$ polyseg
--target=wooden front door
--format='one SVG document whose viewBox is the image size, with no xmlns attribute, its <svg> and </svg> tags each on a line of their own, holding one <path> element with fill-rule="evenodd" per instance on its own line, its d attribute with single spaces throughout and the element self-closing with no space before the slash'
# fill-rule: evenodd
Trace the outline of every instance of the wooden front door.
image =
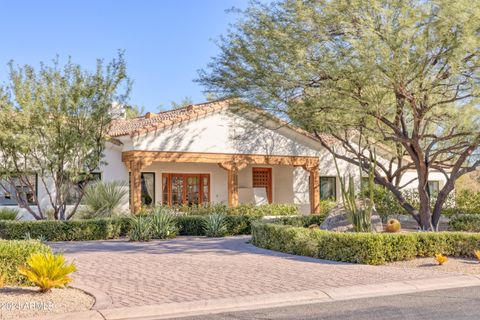
<svg viewBox="0 0 480 320">
<path fill-rule="evenodd" d="M 198 205 L 205 204 L 210 202 L 210 174 L 189 174 L 163 173 L 163 184 L 162 188 L 163 192 L 163 199 L 162 204 L 172 206 L 179 205 Z"/>
<path fill-rule="evenodd" d="M 266 191 L 269 203 L 272 203 L 272 169 L 270 168 L 262 168 L 254 167 L 252 172 L 253 181 L 252 182 L 252 187 L 255 188 L 259 188 L 263 187 L 266 188 Z"/>
</svg>

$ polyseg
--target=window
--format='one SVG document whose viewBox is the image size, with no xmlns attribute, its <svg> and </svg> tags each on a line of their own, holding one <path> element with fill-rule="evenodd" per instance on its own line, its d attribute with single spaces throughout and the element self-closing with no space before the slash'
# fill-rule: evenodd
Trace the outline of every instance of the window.
<svg viewBox="0 0 480 320">
<path fill-rule="evenodd" d="M 210 202 L 210 174 L 187 174 L 165 173 L 162 176 L 162 204 L 172 206 L 185 204 L 188 205 L 198 205 Z"/>
<path fill-rule="evenodd" d="M 326 200 L 328 199 L 332 200 L 336 200 L 336 177 L 332 177 L 322 176 L 320 178 L 320 199 L 322 200 Z"/>
<path fill-rule="evenodd" d="M 440 185 L 439 181 L 435 180 L 430 180 L 432 181 L 428 181 L 428 189 L 430 194 L 438 194 L 438 193 L 440 190 Z"/>
<path fill-rule="evenodd" d="M 30 176 L 15 177 L 3 179 L 0 180 L 0 205 L 18 205 L 19 203 L 18 199 L 20 198 L 26 200 L 29 205 L 35 205 L 37 202 L 37 175 L 28 175 Z"/>
<path fill-rule="evenodd" d="M 155 204 L 155 173 L 151 172 L 143 172 L 145 173 L 141 173 L 141 201 L 142 205 L 151 205 Z"/>
<path fill-rule="evenodd" d="M 155 181 L 155 173 L 153 172 L 142 172 L 141 175 L 141 204 L 144 205 L 151 205 L 155 204 L 155 192 L 156 188 Z M 132 174 L 129 174 L 129 200 L 131 204 L 131 182 L 130 175 Z"/>
<path fill-rule="evenodd" d="M 77 183 L 72 184 L 72 185 L 67 196 L 66 203 L 68 205 L 72 205 L 77 203 L 82 194 L 84 189 L 89 185 L 101 180 L 101 173 L 96 172 L 98 173 L 92 173 L 89 178 L 86 178 L 82 180 Z"/>
</svg>

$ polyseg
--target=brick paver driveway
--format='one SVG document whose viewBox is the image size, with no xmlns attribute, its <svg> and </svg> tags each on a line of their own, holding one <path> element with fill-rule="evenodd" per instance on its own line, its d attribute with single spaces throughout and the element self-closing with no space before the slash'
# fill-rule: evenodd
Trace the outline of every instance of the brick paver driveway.
<svg viewBox="0 0 480 320">
<path fill-rule="evenodd" d="M 257 248 L 247 243 L 250 237 L 228 237 L 219 239 L 197 238 L 178 238 L 174 240 L 133 243 L 123 240 L 80 242 L 65 242 L 52 244 L 56 251 L 64 251 L 66 258 L 75 260 L 78 270 L 74 275 L 74 285 L 92 288 L 107 295 L 111 303 L 110 307 L 138 306 L 174 302 L 183 302 L 208 299 L 230 298 L 249 295 L 282 293 L 325 288 L 421 279 L 446 276 L 440 272 L 432 274 L 432 271 L 358 265 L 338 263 L 284 254 Z"/>
</svg>

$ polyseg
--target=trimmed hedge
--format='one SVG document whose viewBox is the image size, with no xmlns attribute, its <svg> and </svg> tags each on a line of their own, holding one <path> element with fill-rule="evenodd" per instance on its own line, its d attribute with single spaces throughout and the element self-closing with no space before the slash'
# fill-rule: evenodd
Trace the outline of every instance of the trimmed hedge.
<svg viewBox="0 0 480 320">
<path fill-rule="evenodd" d="M 129 229 L 128 222 L 128 218 L 107 218 L 103 219 L 79 220 L 62 221 L 58 220 L 26 221 L 0 221 L 0 238 L 7 239 L 24 239 L 28 234 L 31 238 L 38 239 L 42 239 L 46 241 L 63 241 L 86 240 L 96 240 L 111 239 L 126 235 Z"/>
<path fill-rule="evenodd" d="M 35 240 L 25 240 L 21 241 L 15 240 L 0 240 L 0 274 L 5 276 L 5 284 L 10 285 L 28 285 L 29 283 L 27 279 L 18 273 L 18 267 L 26 263 L 27 258 L 34 253 L 47 253 L 51 252 L 50 247 Z"/>
<path fill-rule="evenodd" d="M 480 232 L 480 215 L 475 214 L 471 214 L 469 215 L 462 215 L 454 217 L 450 220 L 449 225 L 449 230 L 454 231 L 478 232 Z"/>
<path fill-rule="evenodd" d="M 57 220 L 27 221 L 0 221 L 0 238 L 6 239 L 19 240 L 24 239 L 27 235 L 31 238 L 36 239 L 41 239 L 47 241 L 76 241 L 113 239 L 125 236 L 130 232 L 130 217 L 122 217 L 120 218 L 111 218 L 61 221 Z M 202 215 L 183 215 L 179 216 L 175 216 L 179 234 L 189 236 L 204 236 L 203 224 L 206 216 Z M 261 218 L 252 216 L 240 215 L 227 215 L 226 220 L 228 235 L 243 235 L 251 233 L 251 226 L 253 222 Z M 271 221 L 278 223 L 306 227 L 312 224 L 321 224 L 325 218 L 325 215 L 310 215 L 308 216 L 274 217 Z"/>
<path fill-rule="evenodd" d="M 427 257 L 432 256 L 436 253 L 441 253 L 450 256 L 472 256 L 474 251 L 480 248 L 480 234 L 473 234 L 457 232 L 426 232 L 393 234 L 385 233 L 342 233 L 280 225 L 272 223 L 263 223 L 257 222 L 252 225 L 252 242 L 257 246 L 267 249 L 293 254 L 337 261 L 378 265 L 394 261 L 409 260 L 417 257 Z"/>
<path fill-rule="evenodd" d="M 200 216 L 188 215 L 186 216 L 180 216 L 176 217 L 180 235 L 199 236 L 204 236 L 203 223 L 205 216 Z M 251 233 L 251 224 L 260 218 L 250 216 L 240 215 L 236 216 L 230 215 L 225 217 L 227 226 L 227 235 L 243 235 Z M 308 227 L 309 225 L 316 224 L 320 225 L 326 217 L 323 215 L 311 215 L 307 216 L 277 217 L 270 220 L 275 223 L 293 225 L 301 227 Z"/>
</svg>

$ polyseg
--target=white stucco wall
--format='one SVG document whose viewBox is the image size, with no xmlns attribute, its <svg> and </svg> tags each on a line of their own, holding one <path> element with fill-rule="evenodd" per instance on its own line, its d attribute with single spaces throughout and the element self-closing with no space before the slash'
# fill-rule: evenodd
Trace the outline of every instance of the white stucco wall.
<svg viewBox="0 0 480 320">
<path fill-rule="evenodd" d="M 119 146 L 108 143 L 105 152 L 105 165 L 100 166 L 98 171 L 102 173 L 102 181 L 124 181 L 128 183 L 129 172 L 121 159 L 122 151 L 135 150 L 168 151 L 253 154 L 272 155 L 315 156 L 320 157 L 320 176 L 337 176 L 332 155 L 317 142 L 295 131 L 271 122 L 259 123 L 253 122 L 251 113 L 244 116 L 226 111 L 222 111 L 213 114 L 131 139 L 129 135 L 118 138 L 124 144 Z M 272 191 L 273 201 L 279 203 L 296 203 L 304 213 L 310 212 L 309 187 L 309 175 L 304 169 L 290 166 L 265 166 L 272 168 Z M 227 173 L 216 164 L 182 163 L 166 163 L 156 162 L 143 169 L 143 172 L 156 172 L 156 202 L 162 202 L 162 173 L 209 173 L 211 178 L 211 201 L 228 203 Z M 239 172 L 239 188 L 252 188 L 252 166 L 248 166 Z M 337 160 L 342 175 L 353 175 L 358 184 L 360 174 L 357 167 L 341 160 Z M 38 189 L 38 197 L 42 207 L 49 207 L 49 201 L 43 185 L 39 178 Z M 429 180 L 439 180 L 442 188 L 446 179 L 440 172 L 432 172 Z M 402 184 L 415 177 L 415 171 L 405 173 Z M 337 177 L 337 200 L 340 200 L 340 185 Z M 406 188 L 416 188 L 419 182 L 415 181 Z M 30 214 L 25 214 L 23 219 L 31 219 Z M 385 162 L 381 157 L 377 157 L 377 161 Z M 242 203 L 249 199 L 239 199 Z"/>
<path fill-rule="evenodd" d="M 275 127 L 267 128 L 227 111 L 222 111 L 197 120 L 178 124 L 159 131 L 149 133 L 143 136 L 135 137 L 132 148 L 138 150 L 195 152 L 249 154 L 276 155 L 292 155 L 315 156 L 321 148 L 318 143 L 287 128 L 281 128 Z"/>
</svg>

